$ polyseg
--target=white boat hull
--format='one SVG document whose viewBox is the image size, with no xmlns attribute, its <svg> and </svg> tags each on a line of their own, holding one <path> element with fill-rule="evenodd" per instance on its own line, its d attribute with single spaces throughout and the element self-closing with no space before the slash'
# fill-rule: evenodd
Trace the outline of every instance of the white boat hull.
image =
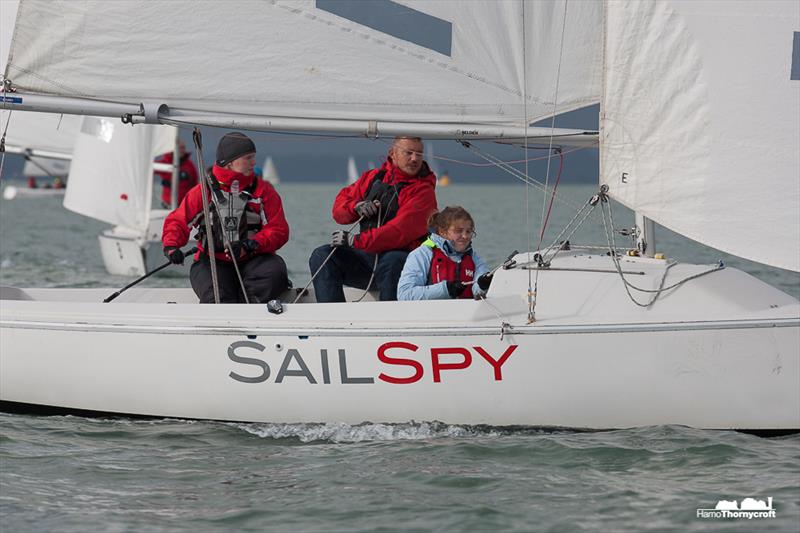
<svg viewBox="0 0 800 533">
<path fill-rule="evenodd" d="M 563 272 L 557 276 L 579 274 L 575 286 L 593 279 L 597 290 L 578 306 L 583 312 L 592 307 L 595 296 L 608 302 L 607 312 L 593 319 L 544 313 L 534 324 L 527 324 L 525 299 L 507 292 L 524 271 L 499 271 L 487 301 L 368 302 L 341 304 L 287 304 L 282 315 L 269 314 L 265 305 L 196 305 L 190 290 L 148 289 L 127 291 L 114 304 L 97 304 L 107 294 L 101 289 L 5 290 L 0 323 L 0 401 L 125 414 L 255 422 L 398 422 L 432 420 L 458 424 L 514 425 L 604 429 L 676 423 L 700 428 L 756 430 L 800 430 L 800 307 L 794 299 L 776 290 L 765 297 L 766 309 L 710 319 L 700 316 L 720 302 L 701 302 L 721 284 L 746 279 L 765 284 L 731 269 L 695 280 L 696 309 L 686 308 L 683 319 L 668 319 L 686 286 L 663 298 L 663 310 L 635 311 L 638 320 L 621 320 L 614 314 L 625 301 L 605 290 L 609 274 Z M 565 291 L 561 303 L 572 298 Z"/>
<path fill-rule="evenodd" d="M 65 192 L 65 188 L 36 188 L 18 187 L 11 185 L 7 185 L 3 191 L 3 199 L 10 200 L 16 198 L 32 198 L 43 197 L 64 196 Z"/>
<path fill-rule="evenodd" d="M 164 218 L 169 211 L 163 210 L 152 210 L 149 222 L 149 226 L 145 234 L 121 226 L 117 226 L 103 231 L 98 237 L 102 258 L 107 272 L 113 275 L 128 276 L 142 276 L 160 266 L 166 261 L 162 252 L 161 236 Z M 175 276 L 186 276 L 192 261 L 188 258 L 183 266 L 176 265 L 162 272 Z"/>
</svg>

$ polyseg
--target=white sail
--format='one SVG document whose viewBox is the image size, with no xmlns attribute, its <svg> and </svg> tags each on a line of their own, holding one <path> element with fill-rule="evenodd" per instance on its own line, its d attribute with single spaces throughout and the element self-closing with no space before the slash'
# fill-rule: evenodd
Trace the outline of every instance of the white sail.
<svg viewBox="0 0 800 533">
<path fill-rule="evenodd" d="M 429 142 L 424 143 L 425 156 L 425 161 L 427 162 L 430 169 L 436 176 L 440 176 L 440 174 L 437 161 L 436 162 L 434 151 L 433 144 Z"/>
<path fill-rule="evenodd" d="M 347 170 L 347 184 L 353 184 L 358 180 L 360 176 L 357 169 L 354 157 L 348 157 Z"/>
<path fill-rule="evenodd" d="M 608 2 L 607 9 L 606 73 L 601 122 L 601 182 L 609 185 L 610 195 L 640 213 L 681 234 L 728 253 L 786 269 L 800 271 L 800 80 L 792 77 L 793 38 L 800 27 L 800 2 L 790 1 L 720 3 L 716 1 L 662 1 L 654 2 Z"/>
<path fill-rule="evenodd" d="M 274 185 L 280 183 L 280 177 L 277 170 L 275 165 L 271 156 L 268 156 L 265 161 L 263 171 L 263 178 L 268 182 Z"/>
<path fill-rule="evenodd" d="M 19 0 L 4 0 L 0 2 L 0 73 L 5 72 L 13 35 L 15 22 L 19 4 Z"/>
<path fill-rule="evenodd" d="M 67 209 L 115 225 L 123 226 L 144 234 L 148 227 L 152 198 L 153 176 L 153 158 L 158 154 L 168 151 L 174 146 L 175 128 L 167 126 L 126 126 L 117 121 L 87 117 L 76 141 L 64 205 Z"/>
<path fill-rule="evenodd" d="M 474 2 L 470 0 L 447 0 L 438 2 L 402 1 L 408 14 L 440 22 L 448 46 L 443 50 L 384 32 L 331 12 L 331 2 L 309 0 L 217 1 L 173 0 L 168 2 L 27 0 L 20 5 L 14 41 L 6 75 L 22 93 L 95 98 L 119 102 L 168 104 L 170 117 L 224 113 L 290 118 L 396 120 L 406 123 L 525 124 L 553 113 L 558 76 L 558 112 L 585 106 L 599 100 L 602 4 L 598 2 L 535 1 L 509 2 Z M 402 28 L 402 21 L 393 20 L 393 28 Z M 266 38 L 254 44 L 253 34 Z"/>
<path fill-rule="evenodd" d="M 6 150 L 12 153 L 19 153 L 29 150 L 50 152 L 55 157 L 70 158 L 76 137 L 81 128 L 82 116 L 65 115 L 19 111 L 13 111 L 1 110 L 0 115 L 0 121 L 5 129 L 6 122 L 10 121 L 5 141 Z"/>
</svg>

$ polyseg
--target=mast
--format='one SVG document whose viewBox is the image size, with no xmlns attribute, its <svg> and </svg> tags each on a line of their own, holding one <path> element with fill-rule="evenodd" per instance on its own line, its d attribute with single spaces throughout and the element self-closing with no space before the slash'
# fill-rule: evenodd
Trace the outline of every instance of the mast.
<svg viewBox="0 0 800 533">
<path fill-rule="evenodd" d="M 655 230 L 655 225 L 654 221 L 646 217 L 639 212 L 635 212 L 636 242 L 636 248 L 641 256 L 650 257 L 654 257 L 656 249 Z"/>
</svg>

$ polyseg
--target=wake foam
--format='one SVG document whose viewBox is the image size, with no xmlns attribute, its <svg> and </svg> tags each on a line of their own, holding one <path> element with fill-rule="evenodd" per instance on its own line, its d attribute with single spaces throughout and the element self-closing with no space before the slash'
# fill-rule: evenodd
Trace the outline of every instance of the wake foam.
<svg viewBox="0 0 800 533">
<path fill-rule="evenodd" d="M 383 441 L 425 440 L 441 438 L 466 437 L 478 434 L 487 434 L 469 427 L 443 424 L 439 422 L 412 422 L 397 424 L 382 424 L 366 423 L 354 425 L 343 423 L 309 424 L 233 424 L 237 427 L 249 433 L 263 438 L 280 439 L 290 439 L 295 438 L 304 443 L 315 442 L 332 442 L 337 443 Z"/>
</svg>

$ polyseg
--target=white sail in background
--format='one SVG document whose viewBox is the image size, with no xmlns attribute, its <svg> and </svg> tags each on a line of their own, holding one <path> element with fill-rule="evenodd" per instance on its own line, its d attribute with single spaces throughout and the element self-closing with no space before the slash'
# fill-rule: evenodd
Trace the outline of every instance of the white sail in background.
<svg viewBox="0 0 800 533">
<path fill-rule="evenodd" d="M 360 176 L 357 169 L 354 157 L 350 156 L 348 159 L 347 168 L 347 184 L 353 184 L 358 180 Z"/>
<path fill-rule="evenodd" d="M 6 133 L 5 148 L 8 153 L 45 153 L 51 157 L 29 156 L 22 173 L 26 176 L 67 176 L 75 137 L 80 128 L 82 117 L 19 111 L 0 110 L 0 126 Z M 2 0 L 0 4 L 0 72 L 5 72 L 14 32 L 15 22 L 19 4 L 18 0 Z"/>
<path fill-rule="evenodd" d="M 437 162 L 435 158 L 433 144 L 427 141 L 424 145 L 424 160 L 427 162 L 430 169 L 437 177 L 441 175 L 440 174 Z"/>
<path fill-rule="evenodd" d="M 271 156 L 268 156 L 265 161 L 263 171 L 263 179 L 270 183 L 274 185 L 280 183 L 280 178 L 278 172 Z"/>
<path fill-rule="evenodd" d="M 82 120 L 80 116 L 1 110 L 0 115 L 0 124 L 4 127 L 8 124 L 5 142 L 6 152 L 20 154 L 38 154 L 31 157 L 26 163 L 23 171 L 26 176 L 67 176 L 73 148 Z"/>
<path fill-rule="evenodd" d="M 64 204 L 67 209 L 114 225 L 124 226 L 144 234 L 148 227 L 152 198 L 153 176 L 153 160 L 156 155 L 171 150 L 175 142 L 175 128 L 168 126 L 126 126 L 117 121 L 90 117 L 86 117 L 75 144 L 73 161 L 69 176 Z"/>
<path fill-rule="evenodd" d="M 315 0 L 197 2 L 193 0 L 172 0 L 168 2 L 113 1 L 27 0 L 20 5 L 13 47 L 6 74 L 20 92 L 75 97 L 90 97 L 120 102 L 152 102 L 167 104 L 171 113 L 232 113 L 289 118 L 399 120 L 408 123 L 458 123 L 522 125 L 553 114 L 557 74 L 559 113 L 598 102 L 602 71 L 600 67 L 602 6 L 601 2 L 538 2 L 410 1 L 397 2 L 439 20 L 452 31 L 449 54 L 390 35 L 322 9 Z M 253 46 L 253 35 L 265 35 L 263 46 Z M 178 20 L 182 31 L 173 31 Z M 562 42 L 562 25 L 567 30 Z"/>
<path fill-rule="evenodd" d="M 611 196 L 638 212 L 679 233 L 725 252 L 785 269 L 800 270 L 800 79 L 791 79 L 793 34 L 800 29 L 800 3 L 793 1 L 741 2 L 722 10 L 720 1 L 663 1 L 655 2 L 609 2 L 607 6 L 606 81 L 601 117 L 601 182 L 609 186 Z"/>
<path fill-rule="evenodd" d="M 13 111 L 1 110 L 0 115 L 0 121 L 4 127 L 10 118 L 10 122 L 5 141 L 6 150 L 12 153 L 19 153 L 29 150 L 44 151 L 67 159 L 71 156 L 76 137 L 81 128 L 83 117 L 72 115 L 65 115 L 19 111 Z"/>
</svg>

